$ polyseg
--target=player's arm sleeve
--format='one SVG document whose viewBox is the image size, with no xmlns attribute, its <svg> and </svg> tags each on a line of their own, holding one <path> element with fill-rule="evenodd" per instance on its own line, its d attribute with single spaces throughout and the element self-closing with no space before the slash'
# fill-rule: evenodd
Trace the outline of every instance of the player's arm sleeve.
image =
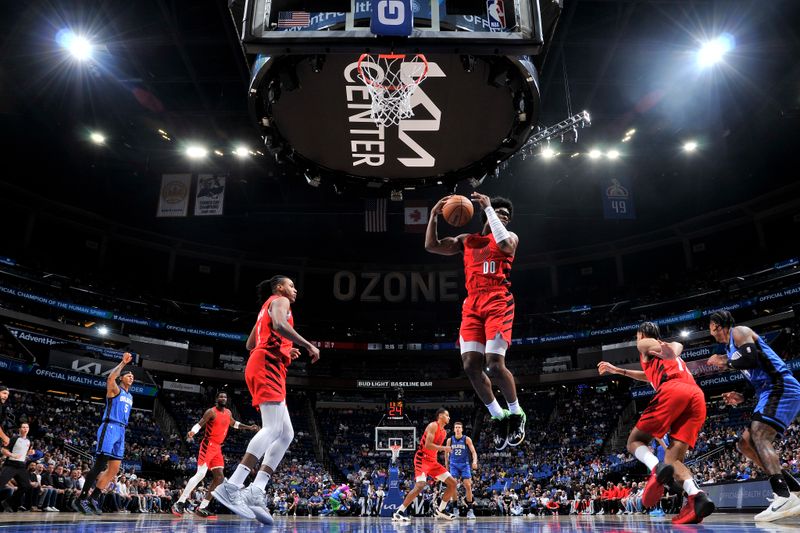
<svg viewBox="0 0 800 533">
<path fill-rule="evenodd" d="M 742 345 L 728 357 L 728 364 L 731 368 L 739 370 L 755 368 L 759 366 L 759 357 L 762 351 L 759 345 L 751 342 Z"/>
</svg>

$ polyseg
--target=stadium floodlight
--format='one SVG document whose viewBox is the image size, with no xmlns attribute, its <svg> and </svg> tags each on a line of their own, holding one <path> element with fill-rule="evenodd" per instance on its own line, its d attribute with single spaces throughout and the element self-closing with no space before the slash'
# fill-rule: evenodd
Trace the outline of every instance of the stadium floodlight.
<svg viewBox="0 0 800 533">
<path fill-rule="evenodd" d="M 541 150 L 541 154 L 543 158 L 548 159 L 554 158 L 556 154 L 554 150 L 548 145 Z"/>
<path fill-rule="evenodd" d="M 104 336 L 105 336 L 109 334 L 109 328 L 106 326 L 102 325 L 97 328 L 97 330 L 99 335 Z"/>
<path fill-rule="evenodd" d="M 696 151 L 698 144 L 696 141 L 688 141 L 684 143 L 682 147 L 685 152 L 690 153 Z"/>
<path fill-rule="evenodd" d="M 735 41 L 732 35 L 725 33 L 702 44 L 697 53 L 697 61 L 699 66 L 704 68 L 709 67 L 723 60 L 725 54 L 731 51 L 735 46 Z"/>
<path fill-rule="evenodd" d="M 106 138 L 104 135 L 98 132 L 93 132 L 89 135 L 90 139 L 94 144 L 101 145 L 105 144 Z"/>
<path fill-rule="evenodd" d="M 64 29 L 58 32 L 56 36 L 56 42 L 65 49 L 76 59 L 80 61 L 85 61 L 91 59 L 94 46 L 87 38 L 76 34 L 73 31 Z"/>
<path fill-rule="evenodd" d="M 618 159 L 620 155 L 619 151 L 614 149 L 608 151 L 606 155 L 608 159 L 613 160 Z"/>
<path fill-rule="evenodd" d="M 194 159 L 200 159 L 206 157 L 208 153 L 207 149 L 201 146 L 197 145 L 192 145 L 186 148 L 186 154 L 189 158 Z"/>
<path fill-rule="evenodd" d="M 595 149 L 590 150 L 588 154 L 591 159 L 597 159 L 601 157 L 602 153 L 600 150 L 595 148 Z"/>
<path fill-rule="evenodd" d="M 688 330 L 684 329 L 680 331 L 680 334 L 681 338 L 685 339 L 689 337 L 690 333 Z"/>
</svg>

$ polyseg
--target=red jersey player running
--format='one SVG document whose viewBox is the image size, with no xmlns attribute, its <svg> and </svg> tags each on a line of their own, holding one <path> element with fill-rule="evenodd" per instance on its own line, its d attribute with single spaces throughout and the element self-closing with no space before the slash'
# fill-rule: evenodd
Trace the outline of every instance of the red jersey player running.
<svg viewBox="0 0 800 533">
<path fill-rule="evenodd" d="M 699 489 L 690 471 L 683 462 L 689 447 L 693 448 L 706 417 L 705 396 L 680 356 L 684 346 L 677 342 L 667 343 L 661 341 L 659 327 L 651 322 L 643 322 L 637 330 L 637 346 L 643 371 L 621 369 L 607 362 L 599 362 L 598 367 L 600 374 L 618 374 L 642 381 L 650 382 L 656 392 L 629 436 L 627 449 L 652 472 L 642 494 L 642 504 L 646 507 L 654 507 L 663 495 L 665 484 L 672 486 L 676 480 L 680 481 L 688 496 L 679 514 L 671 520 L 675 524 L 699 523 L 714 511 L 715 505 L 704 492 Z M 667 432 L 670 436 L 670 442 L 665 454 L 664 462 L 660 462 L 647 445 L 655 438 L 662 439 Z"/>
<path fill-rule="evenodd" d="M 294 437 L 294 432 L 286 405 L 286 373 L 291 361 L 299 356 L 299 350 L 293 348 L 293 342 L 308 350 L 312 363 L 319 359 L 319 349 L 301 336 L 294 329 L 290 304 L 296 301 L 297 291 L 292 280 L 285 276 L 278 275 L 258 284 L 259 301 L 264 301 L 255 325 L 247 341 L 246 347 L 251 350 L 245 371 L 245 380 L 252 398 L 252 404 L 259 409 L 262 417 L 262 427 L 251 440 L 244 456 L 233 475 L 213 491 L 215 498 L 235 513 L 246 518 L 255 518 L 262 523 L 271 524 L 273 520 L 267 508 L 265 488 Z M 246 479 L 260 461 L 262 465 L 253 482 L 247 489 L 243 490 Z"/>
<path fill-rule="evenodd" d="M 195 475 L 189 479 L 183 492 L 178 500 L 172 507 L 172 513 L 177 516 L 182 516 L 185 511 L 185 503 L 195 488 L 204 478 L 208 470 L 211 470 L 213 478 L 205 497 L 196 512 L 198 516 L 205 518 L 213 516 L 207 509 L 211 499 L 212 492 L 223 480 L 224 459 L 222 451 L 222 445 L 226 437 L 229 428 L 243 429 L 257 432 L 260 428 L 256 425 L 244 425 L 234 420 L 230 410 L 226 408 L 228 395 L 224 392 L 218 392 L 216 399 L 216 406 L 206 410 L 200 421 L 192 427 L 187 436 L 191 440 L 202 428 L 206 428 L 200 446 L 197 463 L 198 467 Z"/>
<path fill-rule="evenodd" d="M 437 461 L 437 455 L 441 451 L 448 455 L 451 451 L 451 447 L 442 445 L 446 437 L 446 433 L 444 429 L 449 422 L 450 418 L 449 412 L 443 408 L 439 408 L 436 413 L 436 421 L 429 423 L 421 439 L 414 457 L 415 477 L 416 483 L 414 487 L 407 495 L 402 504 L 392 516 L 392 521 L 411 521 L 404 510 L 413 502 L 426 485 L 428 476 L 445 483 L 447 487 L 439 505 L 434 511 L 434 517 L 449 520 L 456 518 L 444 511 L 450 500 L 455 501 L 457 494 L 457 486 L 456 481 L 446 468 Z"/>
<path fill-rule="evenodd" d="M 519 240 L 517 235 L 505 229 L 512 217 L 513 206 L 510 200 L 498 197 L 492 198 L 473 191 L 472 198 L 482 210 L 483 227 L 480 233 L 466 234 L 439 239 L 437 233 L 437 221 L 449 196 L 442 199 L 433 207 L 426 234 L 425 249 L 432 253 L 443 255 L 463 254 L 467 293 L 467 297 L 463 304 L 459 341 L 463 367 L 476 393 L 490 412 L 493 445 L 496 450 L 501 450 L 508 446 L 517 446 L 524 441 L 526 416 L 518 402 L 514 377 L 505 365 L 505 353 L 511 342 L 511 333 L 514 316 L 514 299 L 510 291 L 510 272 Z M 493 394 L 492 381 L 499 387 L 508 403 L 508 410 L 503 409 Z"/>
</svg>

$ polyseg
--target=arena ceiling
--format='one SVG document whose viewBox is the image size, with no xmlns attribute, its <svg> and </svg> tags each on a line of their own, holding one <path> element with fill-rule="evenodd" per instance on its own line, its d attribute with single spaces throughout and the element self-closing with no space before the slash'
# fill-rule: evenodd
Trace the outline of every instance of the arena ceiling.
<svg viewBox="0 0 800 533">
<path fill-rule="evenodd" d="M 274 162 L 267 153 L 242 160 L 229 156 L 230 147 L 243 142 L 257 151 L 262 145 L 247 110 L 248 67 L 225 1 L 35 1 L 3 4 L 0 25 L 0 121 L 4 141 L 6 194 L 24 191 L 95 213 L 114 221 L 200 242 L 244 248 L 262 245 L 269 234 L 301 235 L 304 248 L 291 254 L 341 255 L 344 240 L 366 238 L 370 248 L 404 248 L 409 236 L 391 235 L 402 232 L 402 203 L 389 202 L 389 235 L 364 235 L 362 195 L 309 187 L 293 167 Z M 800 3 L 793 0 L 567 0 L 541 75 L 542 124 L 551 124 L 585 108 L 592 114 L 593 127 L 581 131 L 577 145 L 553 145 L 562 154 L 552 159 L 518 157 L 495 178 L 487 178 L 481 191 L 511 196 L 517 206 L 516 229 L 537 251 L 595 244 L 647 231 L 736 204 L 793 182 L 800 124 Z M 154 218 L 161 173 L 199 170 L 217 171 L 231 176 L 224 218 L 168 220 Z M 636 220 L 604 220 L 600 190 L 607 177 L 621 174 L 631 183 L 637 214 Z M 56 34 L 66 27 L 87 33 L 98 44 L 93 62 L 74 63 L 56 43 Z M 723 32 L 733 35 L 737 43 L 722 65 L 699 70 L 694 55 L 702 42 Z M 221 157 L 212 154 L 203 168 L 186 160 L 182 148 L 188 141 L 200 141 L 227 154 Z M 621 151 L 616 162 L 589 160 L 586 153 L 594 147 Z M 446 192 L 442 187 L 407 193 L 406 198 L 436 199 Z M 91 130 L 102 130 L 108 141 L 98 148 L 86 139 Z M 697 140 L 699 150 L 689 155 L 680 149 L 686 140 Z M 359 257 L 358 246 L 348 244 L 350 257 Z M 625 144 L 621 141 L 632 128 L 637 131 Z M 426 257 L 422 250 L 410 260 Z"/>
</svg>

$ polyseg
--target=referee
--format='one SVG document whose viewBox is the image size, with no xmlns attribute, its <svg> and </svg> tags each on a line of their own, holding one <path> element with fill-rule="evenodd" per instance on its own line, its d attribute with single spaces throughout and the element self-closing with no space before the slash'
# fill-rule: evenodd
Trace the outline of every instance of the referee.
<svg viewBox="0 0 800 533">
<path fill-rule="evenodd" d="M 22 422 L 19 428 L 19 435 L 12 437 L 7 445 L 0 449 L 0 453 L 7 458 L 1 471 L 0 472 L 0 487 L 4 487 L 12 478 L 16 480 L 17 488 L 15 496 L 23 491 L 31 490 L 30 475 L 26 468 L 26 460 L 28 455 L 32 455 L 35 451 L 31 449 L 30 441 L 27 437 L 29 429 L 28 423 Z M 11 507 L 6 501 L 2 501 L 2 506 L 7 511 L 11 511 Z"/>
</svg>

